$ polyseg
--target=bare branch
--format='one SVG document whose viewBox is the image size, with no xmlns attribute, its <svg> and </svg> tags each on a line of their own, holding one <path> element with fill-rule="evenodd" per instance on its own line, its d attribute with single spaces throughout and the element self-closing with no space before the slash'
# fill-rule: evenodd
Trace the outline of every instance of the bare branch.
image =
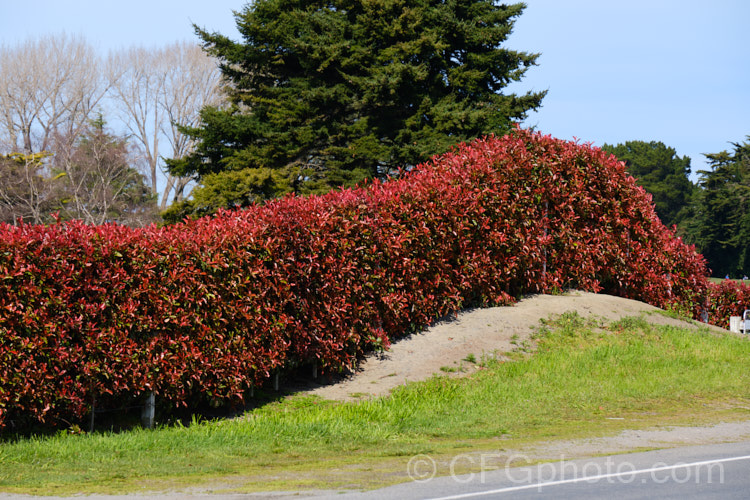
<svg viewBox="0 0 750 500">
<path fill-rule="evenodd" d="M 99 59 L 92 47 L 83 39 L 62 34 L 24 42 L 15 47 L 0 47 L 0 113 L 3 125 L 3 142 L 11 146 L 13 151 L 38 152 L 51 149 L 53 136 L 63 133 L 67 137 L 76 136 L 85 125 L 104 96 L 107 89 L 99 72 Z"/>
<path fill-rule="evenodd" d="M 108 66 L 112 85 L 112 94 L 121 113 L 121 117 L 137 142 L 149 169 L 149 178 L 153 191 L 157 192 L 157 179 L 160 174 L 166 176 L 167 180 L 161 203 L 161 209 L 165 209 L 171 193 L 175 192 L 175 198 L 179 200 L 189 180 L 172 179 L 164 168 L 163 157 L 180 158 L 189 152 L 193 146 L 188 137 L 179 131 L 178 125 L 196 125 L 200 110 L 205 106 L 219 103 L 221 77 L 216 62 L 205 53 L 197 44 L 183 42 L 173 44 L 157 50 L 133 49 L 111 55 Z M 169 144 L 171 151 L 163 151 L 160 147 L 163 139 Z"/>
</svg>

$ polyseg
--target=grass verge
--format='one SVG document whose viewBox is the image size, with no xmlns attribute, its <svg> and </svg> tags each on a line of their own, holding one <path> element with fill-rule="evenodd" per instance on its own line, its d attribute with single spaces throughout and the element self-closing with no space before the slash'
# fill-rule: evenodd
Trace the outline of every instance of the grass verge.
<svg viewBox="0 0 750 500">
<path fill-rule="evenodd" d="M 0 443 L 0 491 L 37 494 L 120 493 L 195 487 L 226 491 L 294 490 L 312 488 L 369 488 L 407 480 L 406 463 L 414 454 L 427 453 L 437 460 L 474 450 L 516 449 L 537 441 L 614 434 L 625 428 L 641 428 L 657 425 L 701 424 L 749 418 L 750 376 L 746 368 L 750 345 L 746 338 L 650 324 L 643 318 L 629 318 L 607 325 L 585 320 L 572 312 L 541 324 L 533 355 L 521 350 L 511 354 L 512 362 L 480 361 L 482 369 L 470 377 L 456 379 L 443 376 L 399 388 L 389 397 L 351 403 L 341 403 L 298 395 L 262 407 L 236 419 L 114 434 L 98 433 L 83 435 L 60 434 Z"/>
<path fill-rule="evenodd" d="M 729 278 L 731 279 L 716 277 L 709 277 L 708 280 L 713 283 L 715 284 L 719 284 L 723 282 L 728 280 L 733 282 L 737 284 L 748 284 L 748 280 L 739 279 L 735 279 Z"/>
</svg>

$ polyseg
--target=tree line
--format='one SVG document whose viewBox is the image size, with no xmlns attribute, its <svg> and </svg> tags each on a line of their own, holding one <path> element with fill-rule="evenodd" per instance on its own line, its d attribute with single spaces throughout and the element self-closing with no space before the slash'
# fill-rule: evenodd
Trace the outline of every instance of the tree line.
<svg viewBox="0 0 750 500">
<path fill-rule="evenodd" d="M 657 213 L 665 225 L 676 228 L 677 233 L 706 257 L 714 277 L 742 278 L 750 275 L 750 135 L 741 143 L 732 143 L 732 149 L 705 155 L 709 162 L 709 169 L 697 171 L 698 181 L 694 184 L 689 177 L 691 172 L 690 157 L 678 156 L 675 150 L 660 142 L 630 141 L 615 146 L 606 144 L 601 147 L 625 162 L 628 171 L 646 191 L 652 195 Z"/>
<path fill-rule="evenodd" d="M 191 151 L 192 139 L 181 132 L 179 126 L 193 124 L 203 106 L 221 103 L 221 76 L 216 62 L 195 43 L 182 42 L 155 49 L 133 47 L 101 56 L 84 38 L 62 34 L 47 36 L 0 48 L 0 220 L 14 224 L 20 219 L 32 223 L 49 223 L 55 214 L 64 219 L 80 219 L 93 224 L 111 221 L 138 226 L 159 220 L 159 211 L 184 197 L 191 177 L 170 174 L 165 167 L 164 158 L 179 158 Z"/>
<path fill-rule="evenodd" d="M 83 39 L 62 35 L 29 42 L 0 50 L 0 152 L 4 150 L 3 175 L 12 179 L 1 194 L 3 220 L 10 223 L 20 217 L 35 223 L 49 222 L 52 212 L 96 223 L 101 220 L 122 221 L 130 208 L 98 210 L 98 220 L 85 212 L 92 201 L 78 201 L 68 192 L 88 186 L 88 179 L 102 176 L 74 176 L 90 163 L 77 160 L 92 152 L 90 138 L 103 134 L 128 166 L 129 187 L 137 190 L 144 186 L 154 197 L 160 172 L 167 178 L 159 207 L 168 223 L 212 213 L 218 209 L 239 207 L 288 193 L 317 193 L 391 175 L 478 136 L 504 133 L 540 104 L 545 91 L 519 95 L 503 91 L 510 82 L 519 81 L 539 56 L 504 47 L 524 4 L 497 5 L 491 0 L 449 2 L 388 0 L 380 2 L 346 1 L 260 0 L 247 5 L 236 16 L 242 42 L 196 28 L 203 50 L 182 44 L 158 50 L 130 49 L 100 59 Z M 115 112 L 101 120 L 96 115 L 106 102 Z M 126 132 L 118 135 L 106 126 L 115 118 Z M 193 179 L 198 185 L 186 198 L 185 185 Z M 112 189 L 131 201 L 139 197 Z"/>
</svg>

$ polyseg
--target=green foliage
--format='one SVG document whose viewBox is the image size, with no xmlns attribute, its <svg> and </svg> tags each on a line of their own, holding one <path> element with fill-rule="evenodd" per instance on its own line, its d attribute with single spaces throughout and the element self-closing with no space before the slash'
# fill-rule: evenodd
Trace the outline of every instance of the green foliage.
<svg viewBox="0 0 750 500">
<path fill-rule="evenodd" d="M 333 187 L 354 185 L 367 178 L 387 176 L 400 168 L 412 166 L 459 143 L 484 135 L 509 131 L 512 121 L 523 119 L 528 111 L 537 108 L 546 92 L 531 92 L 521 95 L 502 93 L 508 82 L 520 80 L 528 67 L 534 65 L 538 56 L 501 47 L 525 5 L 497 5 L 490 0 L 438 2 L 434 0 L 333 1 L 258 0 L 236 15 L 243 42 L 235 42 L 222 35 L 198 30 L 208 52 L 221 61 L 231 104 L 226 109 L 206 108 L 201 112 L 202 125 L 184 130 L 198 141 L 194 154 L 169 166 L 172 174 L 204 176 L 218 172 L 262 168 L 274 169 L 286 178 L 287 190 L 299 193 L 327 191 Z M 240 201 L 224 200 L 241 205 L 249 194 L 233 191 Z"/>
<path fill-rule="evenodd" d="M 687 216 L 689 204 L 692 196 L 696 190 L 696 186 L 689 180 L 690 169 L 690 157 L 678 157 L 674 149 L 665 145 L 661 142 L 627 141 L 626 143 L 613 146 L 605 144 L 601 148 L 613 154 L 620 160 L 625 162 L 628 173 L 637 179 L 638 184 L 653 196 L 656 212 L 666 226 L 678 225 Z"/>
<path fill-rule="evenodd" d="M 30 153 L 26 154 L 22 153 L 11 153 L 3 157 L 3 159 L 12 161 L 16 165 L 20 167 L 28 165 L 33 165 L 41 167 L 43 165 L 43 161 L 51 155 L 47 152 L 43 152 L 41 153 Z"/>
<path fill-rule="evenodd" d="M 248 168 L 237 171 L 229 171 L 206 175 L 203 179 L 202 185 L 195 188 L 190 199 L 173 204 L 162 216 L 166 223 L 177 223 L 185 217 L 197 218 L 211 214 L 222 208 L 227 209 L 246 207 L 261 200 L 273 198 L 289 191 L 289 186 L 286 178 L 277 171 L 267 168 Z"/>
<path fill-rule="evenodd" d="M 750 274 L 750 141 L 742 144 L 734 143 L 734 151 L 706 155 L 710 162 L 711 170 L 699 172 L 700 177 L 699 184 L 701 188 L 693 207 L 693 216 L 687 226 L 687 237 L 707 259 L 714 276 L 730 275 L 738 277 Z"/>
</svg>

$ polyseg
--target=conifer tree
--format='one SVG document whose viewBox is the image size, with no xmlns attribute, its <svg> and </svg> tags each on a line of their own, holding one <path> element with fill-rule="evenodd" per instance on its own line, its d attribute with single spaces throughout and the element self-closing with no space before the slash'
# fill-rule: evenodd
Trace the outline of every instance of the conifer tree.
<svg viewBox="0 0 750 500">
<path fill-rule="evenodd" d="M 381 178 L 450 149 L 454 144 L 488 134 L 501 134 L 539 105 L 546 92 L 529 92 L 519 95 L 503 91 L 510 82 L 519 81 L 530 66 L 535 65 L 538 55 L 511 50 L 503 46 L 525 4 L 504 5 L 488 0 L 257 0 L 235 15 L 242 40 L 238 42 L 220 34 L 197 29 L 207 51 L 221 62 L 230 104 L 222 108 L 208 107 L 202 111 L 200 126 L 185 130 L 197 140 L 195 154 L 169 165 L 173 174 L 202 176 L 249 169 L 273 169 L 280 180 L 277 186 L 248 187 L 241 199 L 249 200 L 284 189 L 300 193 L 321 192 L 337 186 L 348 186 L 369 178 Z M 199 213 L 206 208 L 183 206 L 186 213 Z"/>
<path fill-rule="evenodd" d="M 634 177 L 640 186 L 652 195 L 656 211 L 662 221 L 666 226 L 679 225 L 688 215 L 688 207 L 697 187 L 690 181 L 691 159 L 686 156 L 681 157 L 677 155 L 675 149 L 667 146 L 661 142 L 628 141 L 623 144 L 619 144 L 615 146 L 604 144 L 601 148 L 611 153 L 626 164 L 628 173 Z"/>
<path fill-rule="evenodd" d="M 692 205 L 692 216 L 687 222 L 686 226 L 688 242 L 695 244 L 697 248 L 707 259 L 713 275 L 717 277 L 743 277 L 750 274 L 750 194 L 750 136 L 742 143 L 733 143 L 734 150 L 705 155 L 709 161 L 711 170 L 699 170 L 699 191 Z"/>
</svg>

